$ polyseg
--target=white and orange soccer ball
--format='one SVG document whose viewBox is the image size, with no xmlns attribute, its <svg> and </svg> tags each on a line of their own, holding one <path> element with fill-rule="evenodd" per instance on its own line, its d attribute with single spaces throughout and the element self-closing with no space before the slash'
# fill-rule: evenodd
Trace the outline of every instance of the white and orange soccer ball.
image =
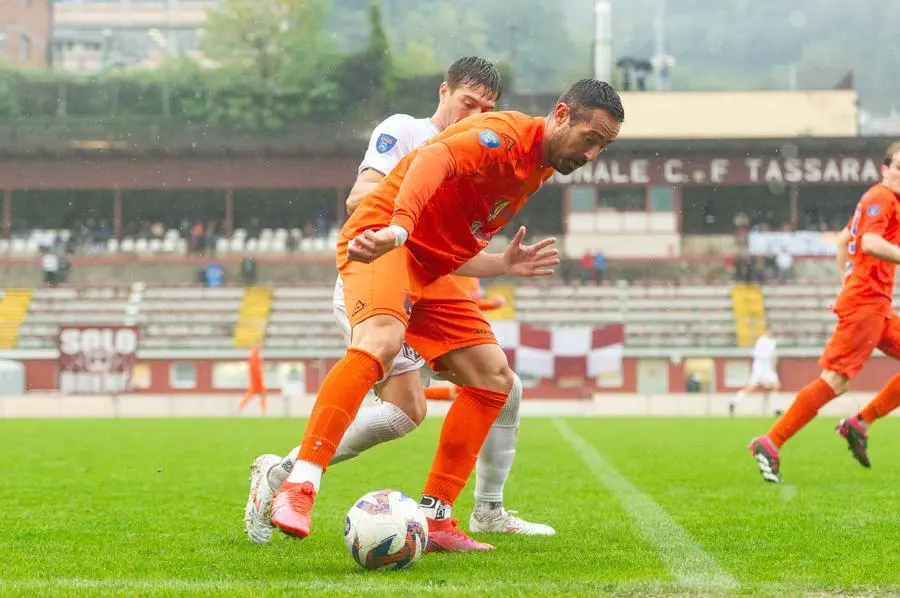
<svg viewBox="0 0 900 598">
<path fill-rule="evenodd" d="M 367 493 L 355 502 L 347 514 L 344 533 L 344 542 L 351 555 L 360 566 L 370 570 L 404 569 L 421 557 L 428 540 L 427 520 L 415 500 L 398 491 L 386 489 Z"/>
</svg>

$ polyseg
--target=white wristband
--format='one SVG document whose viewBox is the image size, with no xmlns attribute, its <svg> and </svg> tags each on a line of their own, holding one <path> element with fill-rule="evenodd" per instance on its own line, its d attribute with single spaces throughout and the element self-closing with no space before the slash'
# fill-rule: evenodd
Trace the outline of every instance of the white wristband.
<svg viewBox="0 0 900 598">
<path fill-rule="evenodd" d="M 407 230 L 401 226 L 392 224 L 388 228 L 394 231 L 395 235 L 395 247 L 399 247 L 405 243 L 408 238 L 409 234 Z"/>
</svg>

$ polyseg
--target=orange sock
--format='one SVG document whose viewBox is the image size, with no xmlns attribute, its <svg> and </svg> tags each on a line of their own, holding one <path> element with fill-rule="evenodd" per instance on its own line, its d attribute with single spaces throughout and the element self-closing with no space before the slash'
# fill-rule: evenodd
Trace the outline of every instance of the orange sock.
<svg viewBox="0 0 900 598">
<path fill-rule="evenodd" d="M 344 434 L 355 417 L 366 394 L 377 381 L 383 377 L 384 371 L 383 365 L 377 357 L 359 348 L 350 348 L 345 355 L 329 372 L 321 386 L 301 443 L 298 459 L 320 465 L 324 470 L 333 457 Z"/>
<path fill-rule="evenodd" d="M 424 388 L 424 394 L 427 399 L 436 400 L 449 400 L 453 399 L 454 394 L 458 389 L 458 387 L 452 386 L 438 385 L 440 386 L 432 386 Z"/>
<path fill-rule="evenodd" d="M 432 496 L 451 506 L 462 490 L 475 466 L 478 454 L 497 416 L 507 400 L 507 394 L 471 387 L 463 387 L 447 414 L 441 431 L 438 449 L 423 492 L 425 495 Z"/>
<path fill-rule="evenodd" d="M 887 415 L 896 409 L 900 404 L 900 374 L 893 377 L 879 392 L 874 399 L 863 408 L 859 414 L 860 418 L 868 424 L 872 424 L 875 420 Z"/>
<path fill-rule="evenodd" d="M 807 385 L 798 393 L 792 405 L 779 419 L 771 429 L 768 434 L 769 439 L 779 448 L 791 437 L 815 417 L 820 408 L 835 398 L 837 393 L 820 377 L 813 382 Z"/>
</svg>

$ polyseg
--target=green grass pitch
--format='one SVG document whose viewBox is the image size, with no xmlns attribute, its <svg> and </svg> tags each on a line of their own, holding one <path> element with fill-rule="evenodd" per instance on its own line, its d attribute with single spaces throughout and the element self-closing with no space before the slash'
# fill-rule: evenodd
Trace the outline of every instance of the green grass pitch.
<svg viewBox="0 0 900 598">
<path fill-rule="evenodd" d="M 510 595 L 876 595 L 900 591 L 900 419 L 876 423 L 871 440 L 872 471 L 857 466 L 825 417 L 809 425 L 783 451 L 784 486 L 764 485 L 745 447 L 751 436 L 766 430 L 771 421 L 759 419 L 525 419 L 522 424 L 518 453 L 505 502 L 523 516 L 555 526 L 559 535 L 547 538 L 480 536 L 498 546 L 493 553 L 426 555 L 408 571 L 369 573 L 355 566 L 341 540 L 344 516 L 354 499 L 368 491 L 390 486 L 418 498 L 434 449 L 441 420 L 429 419 L 419 431 L 331 469 L 325 476 L 309 539 L 300 542 L 277 535 L 270 546 L 255 546 L 246 541 L 242 519 L 249 463 L 259 452 L 285 452 L 300 439 L 302 420 L 0 420 L 0 595 L 211 595 L 222 596 L 311 595 L 501 596 Z M 472 502 L 471 483 L 453 510 L 466 529 Z"/>
</svg>

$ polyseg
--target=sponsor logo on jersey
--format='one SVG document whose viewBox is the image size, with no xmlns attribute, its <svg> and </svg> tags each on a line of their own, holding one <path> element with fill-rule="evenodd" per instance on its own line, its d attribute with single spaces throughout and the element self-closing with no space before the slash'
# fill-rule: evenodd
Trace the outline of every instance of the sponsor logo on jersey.
<svg viewBox="0 0 900 598">
<path fill-rule="evenodd" d="M 409 290 L 404 290 L 404 309 L 407 316 L 410 316 L 413 308 L 413 303 L 412 303 Z"/>
<path fill-rule="evenodd" d="M 376 149 L 378 153 L 383 154 L 387 153 L 395 146 L 397 142 L 397 138 L 383 132 L 378 138 L 376 142 Z"/>
<path fill-rule="evenodd" d="M 880 212 L 880 206 L 876 205 L 870 205 L 868 208 L 867 212 L 870 217 L 874 217 L 878 215 Z"/>
<path fill-rule="evenodd" d="M 482 144 L 489 148 L 493 149 L 499 147 L 501 144 L 499 136 L 493 130 L 485 129 L 479 133 L 479 139 Z"/>
</svg>

